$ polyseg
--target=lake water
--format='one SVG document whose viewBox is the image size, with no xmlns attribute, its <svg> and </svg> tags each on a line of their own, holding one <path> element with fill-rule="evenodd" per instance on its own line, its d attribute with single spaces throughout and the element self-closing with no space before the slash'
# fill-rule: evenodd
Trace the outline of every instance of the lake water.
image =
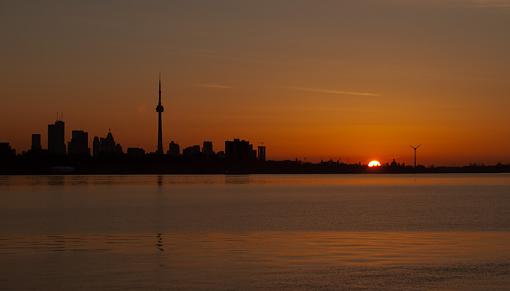
<svg viewBox="0 0 510 291">
<path fill-rule="evenodd" d="M 65 290 L 88 289 L 256 290 L 510 290 L 510 174 L 447 174 L 441 175 L 270 175 L 222 176 L 0 176 L 0 289 L 61 289 Z"/>
</svg>

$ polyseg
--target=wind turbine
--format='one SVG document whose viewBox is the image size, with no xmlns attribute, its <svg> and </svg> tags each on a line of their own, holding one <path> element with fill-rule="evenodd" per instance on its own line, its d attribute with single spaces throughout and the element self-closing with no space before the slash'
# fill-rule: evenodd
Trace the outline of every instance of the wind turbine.
<svg viewBox="0 0 510 291">
<path fill-rule="evenodd" d="M 421 147 L 421 144 L 416 146 L 410 145 L 410 146 L 414 151 L 414 168 L 418 167 L 417 166 L 417 149 Z"/>
</svg>

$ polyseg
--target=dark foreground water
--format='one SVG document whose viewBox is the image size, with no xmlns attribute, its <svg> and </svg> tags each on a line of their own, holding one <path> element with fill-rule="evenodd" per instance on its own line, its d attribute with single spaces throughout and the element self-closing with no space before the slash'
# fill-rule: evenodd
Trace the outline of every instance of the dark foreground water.
<svg viewBox="0 0 510 291">
<path fill-rule="evenodd" d="M 453 175 L 320 175 L 186 176 L 48 176 L 0 177 L 0 289 L 59 289 L 66 290 L 89 289 L 252 290 L 510 290 L 510 175 Z"/>
</svg>

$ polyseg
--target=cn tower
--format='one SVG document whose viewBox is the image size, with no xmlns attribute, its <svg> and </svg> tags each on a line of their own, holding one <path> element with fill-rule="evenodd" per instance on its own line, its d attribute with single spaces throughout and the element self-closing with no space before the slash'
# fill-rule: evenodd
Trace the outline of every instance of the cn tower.
<svg viewBox="0 0 510 291">
<path fill-rule="evenodd" d="M 161 103 L 161 74 L 159 74 L 159 99 L 158 104 L 156 108 L 156 112 L 158 112 L 158 144 L 156 153 L 161 155 L 162 153 L 163 155 L 163 150 L 162 131 L 162 113 L 164 112 L 164 108 Z"/>
</svg>

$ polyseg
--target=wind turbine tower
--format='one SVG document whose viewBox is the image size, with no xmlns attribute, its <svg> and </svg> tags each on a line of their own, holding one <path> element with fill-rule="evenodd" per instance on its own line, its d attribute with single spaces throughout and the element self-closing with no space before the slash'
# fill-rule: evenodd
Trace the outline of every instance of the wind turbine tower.
<svg viewBox="0 0 510 291">
<path fill-rule="evenodd" d="M 411 145 L 410 147 L 414 150 L 414 168 L 418 167 L 417 166 L 417 151 L 419 147 L 420 149 L 421 144 L 416 146 Z"/>
</svg>

